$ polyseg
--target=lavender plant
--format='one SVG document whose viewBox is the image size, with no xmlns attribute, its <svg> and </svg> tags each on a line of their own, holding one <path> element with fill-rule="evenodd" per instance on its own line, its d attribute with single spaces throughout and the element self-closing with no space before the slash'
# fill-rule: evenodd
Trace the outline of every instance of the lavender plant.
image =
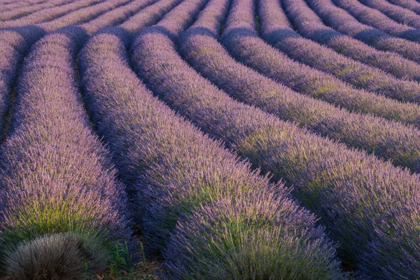
<svg viewBox="0 0 420 280">
<path fill-rule="evenodd" d="M 268 7 L 273 10 L 263 10 L 266 18 L 261 19 L 275 24 L 276 20 L 272 17 L 282 15 L 280 4 L 282 4 L 289 19 L 300 34 L 308 38 L 326 46 L 348 57 L 358 61 L 381 69 L 403 80 L 410 79 L 420 82 L 420 65 L 412 61 L 405 58 L 399 54 L 387 51 L 380 51 L 362 42 L 342 33 L 338 32 L 324 24 L 322 20 L 308 6 L 304 0 L 281 0 L 279 1 L 270 2 L 260 8 Z"/>
<path fill-rule="evenodd" d="M 330 260 L 330 255 L 325 253 L 326 248 L 322 248 L 312 240 L 316 240 L 318 234 L 313 231 L 305 230 L 310 222 L 304 212 L 300 212 L 293 203 L 283 198 L 276 198 L 271 194 L 263 193 L 243 195 L 242 193 L 234 197 L 222 199 L 209 205 L 202 206 L 190 217 L 179 222 L 166 252 L 166 265 L 171 273 L 164 278 L 166 279 L 260 279 L 345 279 L 334 265 L 326 265 Z M 308 252 L 313 253 L 309 259 Z M 299 240 L 295 239 L 298 232 Z"/>
<path fill-rule="evenodd" d="M 25 62 L 17 89 L 17 98 L 8 139 L 1 148 L 0 175 L 2 179 L 0 189 L 0 260 L 2 267 L 1 271 L 13 279 L 82 279 L 105 268 L 111 253 L 112 245 L 117 242 L 130 242 L 130 248 L 134 247 L 128 225 L 126 208 L 127 200 L 122 184 L 115 180 L 115 172 L 109 154 L 91 128 L 78 91 L 74 64 L 77 52 L 87 38 L 80 29 L 70 27 L 48 35 L 35 44 Z"/>
<path fill-rule="evenodd" d="M 313 135 L 291 123 L 281 121 L 276 117 L 258 109 L 233 100 L 193 70 L 179 55 L 168 31 L 179 26 L 171 27 L 169 20 L 166 24 L 144 29 L 137 36 L 131 50 L 131 61 L 139 76 L 143 78 L 149 88 L 174 109 L 185 116 L 211 136 L 222 140 L 265 172 L 271 172 L 274 180 L 284 178 L 288 184 L 295 186 L 293 193 L 304 205 L 321 217 L 320 222 L 326 226 L 330 236 L 341 244 L 339 248 L 340 255 L 347 265 L 360 269 L 368 276 L 380 278 L 387 274 L 398 274 L 414 277 L 419 274 L 419 259 L 416 239 L 420 230 L 416 221 L 418 214 L 417 196 L 420 183 L 420 177 L 360 151 L 353 150 L 324 138 Z M 246 2 L 233 1 L 230 14 L 225 29 L 227 31 L 235 26 L 234 20 L 243 18 L 249 8 Z M 382 254 L 391 247 L 395 249 L 392 254 Z M 368 268 L 362 267 L 363 263 L 369 264 Z"/>
<path fill-rule="evenodd" d="M 258 268 L 265 264 L 269 269 L 261 270 L 261 274 L 281 275 L 285 279 L 312 277 L 316 279 L 341 279 L 339 264 L 334 257 L 334 247 L 320 228 L 314 226 L 315 218 L 289 198 L 288 192 L 282 184 L 271 185 L 266 177 L 262 177 L 250 170 L 249 164 L 242 161 L 222 147 L 220 142 L 212 140 L 153 96 L 139 80 L 130 68 L 125 48 L 130 44 L 130 37 L 119 29 L 108 29 L 92 37 L 81 52 L 79 63 L 82 74 L 83 86 L 89 110 L 99 131 L 114 153 L 114 160 L 121 175 L 139 194 L 139 211 L 144 231 L 148 239 L 149 249 L 163 249 L 169 242 L 170 246 L 165 252 L 168 275 L 162 275 L 169 279 L 184 278 L 214 279 L 211 271 L 205 271 L 206 264 L 199 262 L 174 263 L 180 259 L 186 259 L 193 254 L 202 258 L 214 256 L 207 264 L 215 266 L 221 264 L 217 271 L 221 274 L 242 278 L 250 276 L 250 270 Z M 216 202 L 236 198 L 241 205 L 254 205 L 258 208 L 243 209 L 238 206 L 225 206 L 227 218 L 232 220 L 236 217 L 229 214 L 240 210 L 242 215 L 250 218 L 247 231 L 240 234 L 228 221 L 220 219 L 220 227 L 225 226 L 226 235 L 219 238 L 220 242 L 233 240 L 234 247 L 221 247 L 205 252 L 191 240 L 189 245 L 192 251 L 184 250 L 184 255 L 177 255 L 178 260 L 174 259 L 173 250 L 182 250 L 186 246 L 175 241 L 171 242 L 174 233 L 181 238 L 185 232 L 189 238 L 197 235 L 180 230 L 179 223 L 194 223 L 198 226 L 216 218 L 206 216 L 200 220 L 196 220 L 203 206 L 211 209 L 220 207 Z M 205 1 L 185 1 L 167 16 L 178 18 L 178 22 L 189 20 L 191 13 L 196 12 Z M 196 236 L 205 239 L 209 245 L 216 236 L 208 231 L 208 235 Z M 260 246 L 247 256 L 247 251 L 262 242 L 261 235 L 269 247 Z M 249 239 L 246 248 L 238 244 L 242 237 Z M 268 220 L 254 215 L 265 215 L 264 217 L 278 217 Z M 265 205 L 256 206 L 259 200 Z M 180 26 L 172 28 L 175 32 Z M 236 268 L 244 268 L 241 272 Z"/>
<path fill-rule="evenodd" d="M 416 82 L 400 80 L 380 70 L 355 61 L 337 53 L 334 51 L 308 39 L 302 37 L 291 28 L 286 16 L 281 9 L 280 3 L 276 1 L 262 0 L 259 4 L 260 31 L 262 38 L 293 59 L 317 69 L 332 74 L 340 79 L 353 85 L 359 88 L 378 93 L 394 99 L 402 101 L 420 102 L 420 84 Z"/>
<path fill-rule="evenodd" d="M 420 62 L 420 45 L 414 42 L 411 42 L 398 37 L 394 37 L 382 31 L 363 24 L 359 22 L 346 11 L 335 6 L 331 0 L 305 0 L 308 4 L 320 17 L 325 23 L 342 33 L 347 34 L 380 50 L 387 51 L 391 51 L 399 54 L 407 58 L 416 62 Z M 344 22 L 347 24 L 342 24 Z"/>
</svg>

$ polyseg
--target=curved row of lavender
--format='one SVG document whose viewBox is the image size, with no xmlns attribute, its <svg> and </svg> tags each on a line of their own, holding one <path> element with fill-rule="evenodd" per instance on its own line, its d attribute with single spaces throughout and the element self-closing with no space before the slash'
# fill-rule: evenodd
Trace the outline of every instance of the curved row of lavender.
<svg viewBox="0 0 420 280">
<path fill-rule="evenodd" d="M 348 58 L 330 49 L 308 39 L 302 37 L 292 29 L 285 14 L 284 14 L 278 1 L 267 0 L 263 0 L 259 2 L 260 34 L 262 38 L 281 51 L 287 54 L 290 58 L 310 66 L 317 69 L 334 75 L 340 79 L 353 85 L 358 88 L 362 88 L 391 98 L 405 102 L 416 102 L 420 103 L 420 84 L 417 82 L 400 80 L 391 75 L 380 70 Z"/>
<path fill-rule="evenodd" d="M 46 31 L 51 32 L 58 29 L 66 26 L 80 24 L 95 18 L 109 11 L 111 11 L 132 1 L 133 0 L 108 0 L 108 1 L 87 7 L 83 9 L 77 10 L 60 17 L 53 20 L 38 24 L 37 25 Z"/>
<path fill-rule="evenodd" d="M 11 10 L 3 10 L 3 7 L 0 11 L 0 21 L 8 21 L 18 19 L 41 10 L 59 6 L 64 5 L 72 1 L 70 0 L 52 0 L 46 2 L 37 4 L 29 5 L 28 4 L 22 7 L 17 7 Z"/>
<path fill-rule="evenodd" d="M 0 46 L 0 52 L 2 55 L 0 58 L 0 135 L 2 132 L 6 115 L 10 104 L 10 100 L 22 60 L 27 54 L 31 46 L 46 33 L 42 28 L 35 26 L 24 26 L 26 27 L 9 28 L 0 30 L 1 37 Z M 105 6 L 106 10 L 111 10 L 113 11 L 104 14 L 104 5 L 87 8 L 91 12 L 91 16 L 87 16 L 82 10 L 74 12 L 72 18 L 72 22 L 80 22 L 87 21 L 86 25 L 80 25 L 84 28 L 88 28 L 89 32 L 93 33 L 97 31 L 105 25 L 110 25 L 125 18 L 129 15 L 124 13 L 118 17 L 108 16 L 109 13 L 116 14 L 119 9 L 112 10 L 112 4 Z M 64 24 L 60 17 L 55 20 L 49 22 L 49 30 L 60 29 Z M 96 21 L 95 17 L 103 13 L 104 18 L 100 16 L 101 19 Z M 89 25 L 89 20 L 95 21 Z M 58 25 L 54 26 L 55 22 Z"/>
<path fill-rule="evenodd" d="M 87 103 L 94 121 L 115 155 L 115 162 L 125 180 L 139 192 L 139 214 L 150 247 L 155 250 L 163 250 L 167 275 L 162 276 L 167 279 L 264 279 L 269 277 L 288 279 L 310 278 L 315 279 L 342 279 L 335 253 L 334 246 L 327 240 L 321 228 L 315 227 L 313 216 L 295 204 L 282 184 L 270 184 L 267 177 L 260 177 L 257 172 L 251 171 L 248 163 L 239 161 L 237 157 L 223 148 L 219 142 L 210 139 L 188 122 L 177 115 L 148 91 L 130 68 L 126 52 L 131 39 L 122 29 L 109 29 L 94 36 L 85 46 L 80 57 L 80 66 Z M 176 22 L 169 33 L 176 35 L 193 18 L 205 1 L 182 1 L 159 25 L 145 31 L 161 30 L 171 22 Z M 206 9 L 211 12 L 214 5 Z"/>
<path fill-rule="evenodd" d="M 360 2 L 365 5 L 378 10 L 390 18 L 401 24 L 407 25 L 414 28 L 420 28 L 420 16 L 411 10 L 405 9 L 397 5 L 394 5 L 385 0 L 361 0 Z"/>
<path fill-rule="evenodd" d="M 232 56 L 242 63 L 250 67 L 255 69 L 268 77 L 280 82 L 298 92 L 342 107 L 354 112 L 371 114 L 393 120 L 415 125 L 419 125 L 419 105 L 411 103 L 404 103 L 378 95 L 377 94 L 356 89 L 331 75 L 295 61 L 269 45 L 258 36 L 253 16 L 247 15 L 240 26 L 234 30 L 223 36 L 223 43 Z"/>
<path fill-rule="evenodd" d="M 420 30 L 408 26 L 403 24 L 400 24 L 391 19 L 376 9 L 374 9 L 364 5 L 357 0 L 332 0 L 333 3 L 339 7 L 345 10 L 359 21 L 362 23 L 373 27 L 392 35 L 416 42 L 420 42 Z"/>
<path fill-rule="evenodd" d="M 402 7 L 413 11 L 418 14 L 420 14 L 420 3 L 415 0 L 386 0 L 389 2 L 393 4 L 398 5 Z"/>
<path fill-rule="evenodd" d="M 90 21 L 80 25 L 88 34 L 92 34 L 97 31 L 108 26 L 117 25 L 122 22 L 133 16 L 139 14 L 139 12 L 149 7 L 159 1 L 155 0 L 134 0 L 129 3 L 125 5 L 112 10 Z"/>
<path fill-rule="evenodd" d="M 392 51 L 418 63 L 420 62 L 420 44 L 396 37 L 394 37 L 382 31 L 363 24 L 358 21 L 346 11 L 335 6 L 332 0 L 305 0 L 310 7 L 314 10 L 325 23 L 340 32 L 349 35 L 374 47 L 380 50 L 387 51 Z"/>
<path fill-rule="evenodd" d="M 26 26 L 28 27 L 9 28 L 11 29 L 0 30 L 0 110 L 0 135 L 3 135 L 6 115 L 9 109 L 12 94 L 17 78 L 20 66 L 24 57 L 28 53 L 31 46 L 34 43 L 46 33 L 43 30 L 34 26 Z"/>
<path fill-rule="evenodd" d="M 322 20 L 310 9 L 304 0 L 279 0 L 279 2 L 276 1 L 270 2 L 270 7 L 274 10 L 266 11 L 265 15 L 271 19 L 262 19 L 265 21 L 275 22 L 273 16 L 278 17 L 284 12 L 278 10 L 283 6 L 289 20 L 301 35 L 326 46 L 348 57 L 363 63 L 376 67 L 401 79 L 410 79 L 420 82 L 420 65 L 412 61 L 405 58 L 397 53 L 380 51 L 362 42 L 342 33 L 338 32 L 324 24 Z"/>
<path fill-rule="evenodd" d="M 0 1 L 0 5 L 1 11 L 5 12 L 10 10 L 19 8 L 23 6 L 32 5 L 36 5 L 45 2 L 47 2 L 47 0 L 40 0 L 22 1 L 17 1 L 12 0 L 8 1 Z"/>
<path fill-rule="evenodd" d="M 48 21 L 50 21 L 69 13 L 78 10 L 85 8 L 98 3 L 103 2 L 103 0 L 77 0 L 79 1 L 74 1 L 66 5 L 62 5 L 50 8 L 45 9 L 20 18 L 18 19 L 7 21 L 0 23 L 0 27 L 4 28 L 5 27 L 13 27 L 30 25 L 38 23 L 42 23 Z"/>
<path fill-rule="evenodd" d="M 410 168 L 413 172 L 420 172 L 420 130 L 396 122 L 390 121 L 368 115 L 356 114 L 335 107 L 323 101 L 317 100 L 297 93 L 282 85 L 235 61 L 217 40 L 219 32 L 216 23 L 218 18 L 203 18 L 178 38 L 179 50 L 183 57 L 201 74 L 236 99 L 276 115 L 281 119 L 296 122 L 302 126 L 307 127 L 317 133 L 342 142 L 349 146 L 359 148 L 383 158 L 393 160 L 394 164 Z M 251 13 L 248 18 L 253 19 Z M 247 18 L 242 16 L 242 20 Z"/>
<path fill-rule="evenodd" d="M 86 40 L 85 33 L 76 27 L 69 27 L 46 36 L 34 45 L 24 64 L 17 89 L 17 100 L 14 109 L 8 139 L 0 149 L 0 202 L 0 255 L 1 271 L 13 279 L 84 279 L 106 268 L 112 256 L 118 254 L 129 261 L 131 257 L 115 250 L 115 245 L 128 243 L 128 247 L 132 253 L 136 243 L 131 241 L 131 233 L 127 218 L 127 198 L 122 184 L 115 180 L 116 172 L 111 162 L 110 154 L 102 145 L 99 139 L 92 131 L 80 95 L 76 78 L 75 65 L 76 54 Z"/>
<path fill-rule="evenodd" d="M 152 25 L 162 18 L 164 14 L 165 14 L 179 4 L 183 0 L 161 0 L 131 17 L 118 26 L 133 34 L 137 33 L 143 28 L 147 26 Z"/>
<path fill-rule="evenodd" d="M 363 152 L 349 149 L 343 145 L 311 134 L 293 124 L 281 121 L 277 118 L 258 109 L 233 100 L 189 67 L 178 54 L 169 34 L 174 34 L 168 29 L 172 26 L 168 22 L 163 25 L 145 29 L 137 36 L 131 50 L 132 64 L 151 90 L 174 109 L 186 116 L 194 123 L 212 136 L 222 140 L 265 172 L 271 172 L 275 180 L 282 178 L 295 187 L 293 194 L 306 206 L 321 217 L 320 222 L 326 226 L 331 237 L 342 244 L 339 248 L 340 255 L 347 265 L 357 268 L 372 277 L 394 279 L 398 275 L 405 275 L 409 278 L 420 273 L 418 239 L 420 231 L 417 221 L 419 214 L 418 200 L 420 181 L 420 177 L 400 168 L 393 167 L 389 162 L 384 162 Z M 224 31 L 228 33 L 236 28 L 235 24 L 246 16 L 252 2 L 234 1 Z"/>
</svg>

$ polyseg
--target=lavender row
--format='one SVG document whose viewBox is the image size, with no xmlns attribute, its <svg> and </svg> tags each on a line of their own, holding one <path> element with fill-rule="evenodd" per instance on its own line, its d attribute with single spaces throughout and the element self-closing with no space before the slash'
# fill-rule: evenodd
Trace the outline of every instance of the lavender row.
<svg viewBox="0 0 420 280">
<path fill-rule="evenodd" d="M 10 1 L 0 1 L 0 7 L 3 12 L 5 12 L 14 9 L 20 8 L 20 7 L 32 4 L 37 4 L 42 3 L 48 1 L 46 0 L 40 0 L 22 1 L 17 2 L 12 0 Z"/>
<path fill-rule="evenodd" d="M 46 30 L 44 31 L 50 32 L 66 26 L 78 24 L 86 22 L 91 20 L 107 12 L 117 8 L 128 3 L 133 0 L 110 0 L 94 5 L 78 10 L 74 11 L 56 19 L 43 23 L 36 25 Z"/>
<path fill-rule="evenodd" d="M 143 78 L 149 88 L 174 109 L 184 115 L 210 135 L 224 141 L 241 155 L 250 159 L 255 166 L 260 166 L 264 172 L 272 172 L 273 179 L 277 180 L 283 177 L 288 183 L 296 187 L 293 193 L 305 205 L 321 217 L 321 222 L 327 226 L 328 231 L 333 238 L 341 243 L 340 254 L 347 264 L 361 269 L 370 275 L 382 275 L 395 271 L 408 275 L 419 275 L 419 258 L 416 241 L 420 230 L 415 218 L 419 216 L 417 200 L 420 177 L 360 151 L 351 150 L 341 144 L 313 135 L 291 123 L 281 121 L 274 116 L 252 107 L 233 100 L 189 67 L 176 52 L 176 48 L 161 26 L 142 30 L 132 46 L 131 61 L 139 75 Z M 234 1 L 225 29 L 228 31 L 235 27 L 235 21 L 248 16 L 246 2 Z M 364 268 L 363 263 L 369 263 L 370 267 Z"/>
<path fill-rule="evenodd" d="M 8 10 L 11 7 L 16 7 L 29 4 L 36 4 L 48 1 L 46 0 L 25 0 L 17 2 L 14 0 L 0 0 L 0 4 L 3 5 L 7 6 Z"/>
<path fill-rule="evenodd" d="M 216 27 L 220 19 L 213 17 L 207 17 L 196 23 L 179 38 L 179 50 L 185 59 L 201 74 L 236 99 L 251 105 L 255 105 L 263 110 L 276 115 L 283 120 L 293 121 L 312 130 L 317 133 L 342 142 L 350 146 L 363 149 L 385 159 L 391 159 L 395 164 L 410 168 L 413 172 L 420 172 L 420 131 L 402 124 L 367 115 L 356 114 L 335 107 L 327 103 L 299 94 L 282 85 L 235 61 L 217 40 L 218 35 L 220 30 Z"/>
<path fill-rule="evenodd" d="M 86 23 L 79 25 L 84 29 L 90 34 L 92 34 L 97 31 L 101 29 L 111 25 L 115 25 L 120 23 L 131 17 L 140 13 L 144 13 L 144 10 L 151 7 L 148 5 L 154 4 L 157 0 L 133 0 L 133 1 L 125 5 L 112 10 Z M 140 12 L 138 11 L 143 10 Z"/>
<path fill-rule="evenodd" d="M 418 63 L 420 62 L 420 45 L 414 42 L 408 41 L 404 39 L 392 36 L 382 31 L 363 24 L 358 21 L 346 11 L 335 6 L 331 0 L 305 0 L 308 4 L 320 17 L 325 23 L 340 32 L 351 36 L 359 40 L 380 50 L 387 51 L 392 51 Z"/>
<path fill-rule="evenodd" d="M 396 36 L 410 40 L 416 42 L 420 42 L 419 35 L 420 37 L 420 30 L 413 28 L 403 24 L 400 24 L 391 19 L 379 11 L 375 9 L 369 7 L 362 4 L 357 0 L 332 0 L 337 6 L 347 11 L 359 21 L 365 24 L 373 27 L 390 34 Z"/>
<path fill-rule="evenodd" d="M 4 11 L 0 12 L 0 19 L 1 21 L 5 21 L 14 20 L 36 12 L 45 9 L 66 4 L 67 3 L 72 1 L 68 0 L 52 0 L 38 4 L 28 5 L 29 3 L 22 7 L 15 8 L 11 10 L 7 11 Z"/>
<path fill-rule="evenodd" d="M 415 0 L 386 0 L 389 2 L 393 4 L 398 5 L 402 7 L 413 11 L 418 14 L 420 14 L 420 3 Z"/>
<path fill-rule="evenodd" d="M 29 26 L 27 27 L 9 28 L 0 30 L 2 40 L 0 42 L 0 105 L 0 134 L 2 132 L 7 111 L 10 102 L 10 98 L 22 60 L 25 57 L 31 46 L 45 34 L 45 29 L 38 26 Z M 47 23 L 49 32 L 55 30 L 74 22 L 85 21 L 107 10 L 111 9 L 117 4 L 110 1 L 84 9 L 69 14 L 70 18 L 67 15 Z M 100 25 L 95 29 L 97 30 L 102 27 Z M 127 0 L 122 0 L 118 2 L 123 2 Z M 87 9 L 87 14 L 83 11 Z"/>
<path fill-rule="evenodd" d="M 23 26 L 50 21 L 60 17 L 71 12 L 79 10 L 104 1 L 105 0 L 81 0 L 77 1 L 72 1 L 71 3 L 64 5 L 48 8 L 18 19 L 17 20 L 7 21 L 0 24 L 1 27 L 10 27 Z"/>
<path fill-rule="evenodd" d="M 396 5 L 394 5 L 385 0 L 374 0 L 376 1 L 368 0 L 361 0 L 361 3 L 374 9 L 378 10 L 390 18 L 401 24 L 407 25 L 414 28 L 420 28 L 420 16 L 414 12 Z"/>
<path fill-rule="evenodd" d="M 242 63 L 256 70 L 270 78 L 276 80 L 298 92 L 315 98 L 320 99 L 355 112 L 373 114 L 387 119 L 400 121 L 405 123 L 419 125 L 419 105 L 410 103 L 404 103 L 365 91 L 356 89 L 343 82 L 331 75 L 294 61 L 282 53 L 265 43 L 258 35 L 255 29 L 255 22 L 248 14 L 235 28 L 231 28 L 229 32 L 224 31 L 223 38 L 223 43 L 232 56 Z"/>
<path fill-rule="evenodd" d="M 348 58 L 330 49 L 308 39 L 302 37 L 292 29 L 278 1 L 262 0 L 259 6 L 260 30 L 261 37 L 276 48 L 285 53 L 291 58 L 305 64 L 322 71 L 332 74 L 338 78 L 357 87 L 383 95 L 390 98 L 405 102 L 420 102 L 420 84 L 416 82 L 400 80 L 391 75 L 380 70 Z"/>
<path fill-rule="evenodd" d="M 0 172 L 1 176 L 0 201 L 0 243 L 2 271 L 13 279 L 85 279 L 86 273 L 93 275 L 106 268 L 113 255 L 118 254 L 129 261 L 130 256 L 125 256 L 115 250 L 117 244 L 129 243 L 128 247 L 130 251 L 134 245 L 131 241 L 131 231 L 128 226 L 126 206 L 127 200 L 122 184 L 115 180 L 116 172 L 112 165 L 110 155 L 92 131 L 78 89 L 75 70 L 76 54 L 86 40 L 85 33 L 78 28 L 72 27 L 49 34 L 34 45 L 24 64 L 20 81 L 17 90 L 17 99 L 13 114 L 9 136 L 0 151 L 1 161 Z"/>
<path fill-rule="evenodd" d="M 160 20 L 162 16 L 168 12 L 181 2 L 181 0 L 161 0 L 131 17 L 122 23 L 120 27 L 128 31 L 133 34 L 138 32 L 145 27 L 153 24 Z"/>
<path fill-rule="evenodd" d="M 271 2 L 270 7 L 274 10 L 264 14 L 270 19 L 263 19 L 272 22 L 276 20 L 272 16 L 277 15 L 280 20 L 283 15 L 281 5 L 282 4 L 289 19 L 300 34 L 308 38 L 326 46 L 348 57 L 361 62 L 381 69 L 401 79 L 410 79 L 420 82 L 420 65 L 401 56 L 401 55 L 391 52 L 383 52 L 369 46 L 362 42 L 342 33 L 340 33 L 325 25 L 321 19 L 309 8 L 304 0 L 280 0 L 280 2 Z"/>
<path fill-rule="evenodd" d="M 334 258 L 334 246 L 326 239 L 322 229 L 314 226 L 314 217 L 293 202 L 282 184 L 271 185 L 267 179 L 250 170 L 249 164 L 238 160 L 236 156 L 222 147 L 220 143 L 209 138 L 184 119 L 179 117 L 162 102 L 153 96 L 130 69 L 125 48 L 131 40 L 117 30 L 108 30 L 102 34 L 96 35 L 87 44 L 80 55 L 80 65 L 87 102 L 95 123 L 99 124 L 99 131 L 114 152 L 117 167 L 124 178 L 137 188 L 141 203 L 143 227 L 151 247 L 165 248 L 166 266 L 168 273 L 164 278 L 171 279 L 215 279 L 250 278 L 255 271 L 264 276 L 289 278 L 310 276 L 314 279 L 339 279 L 338 263 Z M 234 271 L 239 266 L 244 271 Z M 268 261 L 266 256 L 269 252 L 271 257 Z M 263 269 L 265 265 L 273 270 Z M 232 202 L 231 197 L 237 198 Z"/>
<path fill-rule="evenodd" d="M 10 100 L 13 89 L 16 82 L 16 77 L 23 59 L 29 51 L 30 47 L 34 43 L 46 33 L 42 29 L 32 26 L 28 27 L 23 27 L 4 30 L 0 30 L 0 35 L 1 39 L 0 44 L 0 135 L 3 135 L 3 129 L 5 124 L 5 120 L 10 104 Z"/>
</svg>

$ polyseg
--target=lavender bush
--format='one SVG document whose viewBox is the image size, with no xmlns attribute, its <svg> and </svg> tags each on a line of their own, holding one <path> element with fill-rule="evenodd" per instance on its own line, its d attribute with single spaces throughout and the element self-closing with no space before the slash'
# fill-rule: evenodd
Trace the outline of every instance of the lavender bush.
<svg viewBox="0 0 420 280">
<path fill-rule="evenodd" d="M 401 101 L 420 102 L 420 84 L 416 82 L 406 81 L 400 80 L 380 70 L 355 61 L 337 53 L 334 51 L 308 39 L 303 38 L 292 29 L 286 17 L 277 1 L 267 1 L 261 0 L 259 7 L 259 12 L 261 35 L 265 40 L 281 51 L 287 54 L 290 58 L 322 71 L 333 74 L 340 79 L 357 87 L 393 98 Z"/>
<path fill-rule="evenodd" d="M 238 160 L 236 156 L 223 148 L 220 143 L 212 140 L 176 114 L 163 103 L 153 96 L 130 69 L 125 48 L 130 44 L 130 36 L 118 29 L 104 31 L 90 39 L 81 53 L 79 62 L 87 104 L 100 133 L 107 142 L 114 153 L 114 158 L 121 175 L 129 185 L 136 188 L 141 202 L 139 212 L 150 247 L 164 248 L 167 243 L 171 244 L 165 255 L 169 279 L 188 278 L 212 279 L 212 275 L 202 269 L 198 275 L 195 268 L 206 266 L 200 262 L 188 263 L 172 263 L 174 250 L 182 250 L 185 246 L 176 242 L 170 242 L 173 230 L 182 238 L 184 232 L 180 231 L 178 223 L 211 221 L 212 216 L 196 221 L 195 215 L 199 215 L 201 207 L 219 207 L 216 201 L 248 195 L 250 200 L 241 199 L 243 205 L 252 204 L 259 208 L 244 209 L 239 207 L 226 205 L 225 209 L 230 209 L 231 213 L 240 209 L 244 217 L 252 217 L 257 214 L 269 213 L 279 219 L 261 220 L 261 227 L 255 222 L 242 237 L 249 239 L 250 246 L 253 237 L 258 242 L 264 242 L 259 238 L 264 233 L 265 245 L 270 244 L 270 251 L 261 246 L 253 255 L 261 257 L 271 253 L 271 258 L 246 258 L 247 247 L 224 248 L 225 254 L 214 252 L 213 265 L 221 264 L 217 271 L 242 278 L 248 275 L 250 269 L 259 267 L 264 264 L 271 267 L 264 272 L 280 275 L 286 279 L 295 275 L 317 279 L 341 279 L 338 263 L 334 258 L 334 248 L 319 228 L 314 226 L 314 217 L 291 201 L 283 184 L 270 185 L 268 179 L 250 171 L 249 164 Z M 185 1 L 167 16 L 178 18 L 178 23 L 188 20 L 190 13 L 197 12 L 203 1 Z M 233 235 L 238 232 L 223 221 L 220 226 L 226 225 L 225 232 L 237 244 L 239 240 Z M 192 240 L 189 245 L 193 252 L 187 251 L 176 258 L 188 258 L 189 254 L 200 254 L 200 247 L 192 247 Z M 208 244 L 215 236 L 208 231 Z M 259 207 L 254 202 L 262 201 L 258 198 L 264 199 L 264 204 Z M 244 258 L 233 258 L 236 252 Z M 283 259 L 284 266 L 275 265 Z M 236 267 L 243 267 L 245 271 L 237 271 Z M 282 248 L 293 248 L 285 252 Z M 233 257 L 226 257 L 230 252 Z M 228 215 L 230 219 L 236 218 Z M 228 267 L 229 262 L 233 267 Z"/>
<path fill-rule="evenodd" d="M 246 196 L 242 194 L 220 200 L 209 205 L 202 206 L 191 216 L 179 222 L 166 252 L 166 265 L 171 273 L 165 279 L 234 279 L 346 279 L 339 272 L 335 263 L 327 265 L 331 261 L 328 249 L 317 244 L 314 240 L 324 241 L 319 238 L 319 232 L 306 229 L 311 222 L 305 212 L 299 211 L 291 201 L 283 198 L 275 198 L 272 194 L 252 192 Z"/>
<path fill-rule="evenodd" d="M 273 17 L 281 17 L 282 11 L 280 4 L 282 4 L 289 19 L 300 34 L 305 37 L 327 46 L 335 51 L 355 60 L 381 69 L 403 80 L 410 79 L 420 82 L 420 65 L 407 59 L 400 55 L 392 52 L 386 52 L 377 50 L 360 41 L 342 33 L 338 32 L 324 24 L 322 20 L 310 9 L 304 0 L 280 0 L 280 2 L 274 1 L 269 2 L 265 1 L 266 4 L 260 8 L 268 7 L 273 10 L 265 9 L 265 17 L 261 20 L 274 24 L 278 20 Z"/>
<path fill-rule="evenodd" d="M 416 43 L 405 40 L 401 38 L 394 37 L 382 31 L 363 24 L 359 22 L 346 11 L 335 6 L 331 0 L 305 0 L 308 4 L 321 18 L 325 23 L 340 32 L 347 34 L 380 50 L 395 52 L 403 56 L 416 62 L 420 62 L 420 45 Z M 342 24 L 344 22 L 347 24 Z"/>
<path fill-rule="evenodd" d="M 416 221 L 418 214 L 417 196 L 420 177 L 360 151 L 352 150 L 342 145 L 309 133 L 293 124 L 281 121 L 276 117 L 258 109 L 233 100 L 197 73 L 182 60 L 168 34 L 174 34 L 167 31 L 180 26 L 171 27 L 169 20 L 164 24 L 144 29 L 137 36 L 131 50 L 131 61 L 137 72 L 144 80 L 149 88 L 174 109 L 181 113 L 213 137 L 221 139 L 243 156 L 249 158 L 254 165 L 261 167 L 264 172 L 272 172 L 274 181 L 283 177 L 287 183 L 296 187 L 293 193 L 302 203 L 321 217 L 320 222 L 326 226 L 331 237 L 341 243 L 339 249 L 340 255 L 347 265 L 360 269 L 369 276 L 379 278 L 394 271 L 409 277 L 420 273 L 418 249 L 416 241 L 420 230 Z M 234 20 L 244 18 L 252 2 L 233 1 L 225 31 L 235 26 Z M 395 248 L 392 254 L 382 254 L 391 247 Z M 370 264 L 367 268 L 362 267 L 363 263 Z"/>
<path fill-rule="evenodd" d="M 80 29 L 70 27 L 48 35 L 35 44 L 25 61 L 17 89 L 17 99 L 13 114 L 9 136 L 0 151 L 0 185 L 0 255 L 1 271 L 13 279 L 82 279 L 86 276 L 106 267 L 106 263 L 114 252 L 114 244 L 127 242 L 132 250 L 135 244 L 131 240 L 131 231 L 128 227 L 126 208 L 127 200 L 122 184 L 115 180 L 115 171 L 110 160 L 110 155 L 92 131 L 79 94 L 76 80 L 75 65 L 76 53 L 87 38 Z M 20 278 L 23 270 L 26 278 Z M 84 275 L 78 275 L 82 268 Z M 73 271 L 78 271 L 76 275 L 71 275 Z M 77 258 L 78 253 L 83 259 Z"/>
<path fill-rule="evenodd" d="M 17 247 L 15 251 L 9 253 L 6 265 L 9 275 L 8 279 L 30 280 L 47 279 L 73 280 L 90 279 L 86 272 L 88 267 L 88 271 L 99 271 L 104 270 L 107 259 L 107 252 L 97 244 L 95 244 L 95 240 L 85 240 L 75 234 L 51 234 L 53 235 L 43 236 L 30 241 L 23 242 Z M 96 253 L 93 256 L 92 252 Z"/>
</svg>

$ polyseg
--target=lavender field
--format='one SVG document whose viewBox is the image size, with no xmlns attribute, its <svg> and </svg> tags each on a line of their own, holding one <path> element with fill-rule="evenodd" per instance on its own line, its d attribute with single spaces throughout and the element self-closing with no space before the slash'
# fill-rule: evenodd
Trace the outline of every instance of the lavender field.
<svg viewBox="0 0 420 280">
<path fill-rule="evenodd" d="M 0 0 L 0 280 L 166 279 L 183 280 L 413 280 L 420 279 L 420 0 Z"/>
</svg>

